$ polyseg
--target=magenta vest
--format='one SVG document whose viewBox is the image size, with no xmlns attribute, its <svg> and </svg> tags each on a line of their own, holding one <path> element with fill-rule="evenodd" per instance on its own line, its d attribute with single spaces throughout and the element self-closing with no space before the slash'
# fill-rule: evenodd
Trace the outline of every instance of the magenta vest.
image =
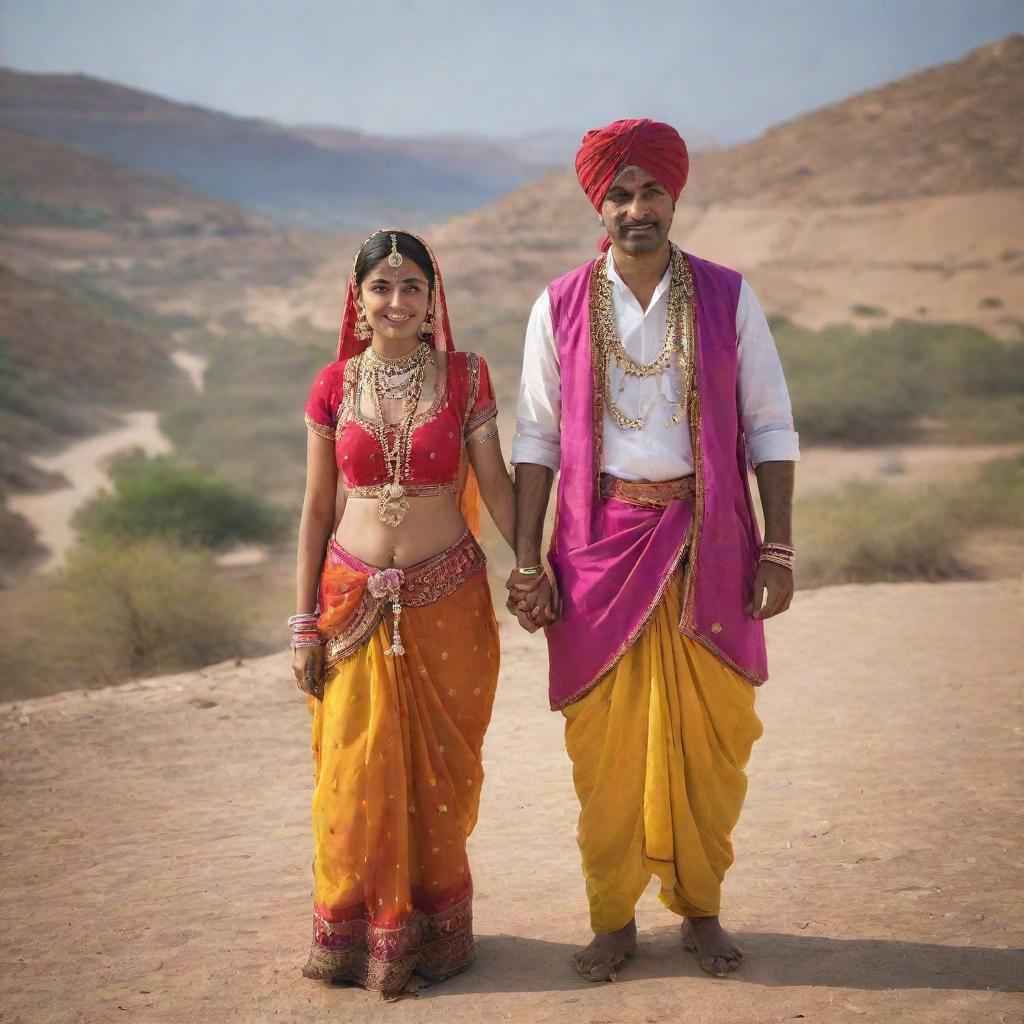
<svg viewBox="0 0 1024 1024">
<path fill-rule="evenodd" d="M 768 678 L 763 624 L 744 611 L 751 600 L 760 539 L 748 485 L 746 456 L 736 400 L 738 366 L 736 313 L 742 276 L 727 268 L 688 255 L 694 280 L 696 329 L 695 352 L 699 412 L 690 423 L 697 487 L 696 501 L 672 501 L 665 510 L 639 508 L 614 499 L 601 500 L 594 432 L 603 425 L 603 408 L 596 408 L 590 336 L 590 284 L 593 260 L 551 283 L 548 290 L 561 373 L 561 455 L 554 535 L 550 555 L 562 598 L 562 614 L 546 631 L 549 649 L 549 690 L 552 709 L 563 708 L 584 696 L 616 663 L 643 630 L 684 556 L 682 633 L 694 638 L 756 686 Z"/>
</svg>

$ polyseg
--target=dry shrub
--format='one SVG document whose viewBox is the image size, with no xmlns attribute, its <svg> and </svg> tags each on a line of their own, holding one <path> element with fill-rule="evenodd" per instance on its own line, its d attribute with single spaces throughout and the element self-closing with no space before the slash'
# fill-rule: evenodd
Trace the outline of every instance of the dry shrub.
<svg viewBox="0 0 1024 1024">
<path fill-rule="evenodd" d="M 987 528 L 1008 528 L 1024 531 L 1024 457 L 995 460 L 982 467 L 973 479 L 962 483 L 897 489 L 874 483 L 852 482 L 834 492 L 814 495 L 797 503 L 795 529 L 800 551 L 798 585 L 805 587 L 854 582 L 911 581 L 933 581 L 968 578 L 975 574 L 961 555 L 964 539 L 972 532 Z"/>
<path fill-rule="evenodd" d="M 800 558 L 798 576 L 800 586 L 814 587 L 838 583 L 954 579 L 970 576 L 968 567 L 956 556 L 963 527 L 948 518 L 946 500 L 938 489 L 893 490 L 878 484 L 852 482 L 831 493 L 815 495 L 797 504 L 795 534 L 799 541 Z"/>
<path fill-rule="evenodd" d="M 243 654 L 246 646 L 246 619 L 241 590 L 218 580 L 209 555 L 183 549 L 164 541 L 150 540 L 117 546 L 81 546 L 74 551 L 66 568 L 54 577 L 41 580 L 13 595 L 5 595 L 5 621 L 0 638 L 0 655 L 4 668 L 0 686 L 0 699 L 22 699 L 74 688 L 94 687 L 138 677 L 199 667 Z"/>
<path fill-rule="evenodd" d="M 75 664 L 97 683 L 207 665 L 242 653 L 246 637 L 242 604 L 227 585 L 217 579 L 209 556 L 154 539 L 125 545 L 84 546 L 75 551 L 61 577 L 59 599 L 63 607 L 67 647 L 76 652 Z"/>
</svg>

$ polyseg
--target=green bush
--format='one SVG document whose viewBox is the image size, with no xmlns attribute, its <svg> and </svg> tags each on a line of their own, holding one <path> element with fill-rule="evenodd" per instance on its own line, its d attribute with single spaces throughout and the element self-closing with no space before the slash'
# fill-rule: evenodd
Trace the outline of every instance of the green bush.
<svg viewBox="0 0 1024 1024">
<path fill-rule="evenodd" d="M 935 325 L 898 321 L 889 327 L 866 333 L 839 326 L 811 332 L 783 321 L 776 321 L 773 326 L 789 385 L 797 428 L 807 443 L 874 444 L 909 440 L 921 433 L 924 418 L 937 423 L 950 440 L 1013 440 L 1022 435 L 1021 420 L 1012 414 L 1024 401 L 1024 344 L 1000 342 L 981 331 L 960 325 Z"/>
<path fill-rule="evenodd" d="M 148 458 L 136 454 L 118 462 L 113 470 L 114 490 L 99 495 L 77 515 L 76 522 L 87 541 L 123 541 L 157 536 L 171 539 L 182 545 L 221 549 L 238 542 L 272 543 L 283 535 L 284 523 L 282 512 L 209 473 L 164 456 Z"/>
</svg>

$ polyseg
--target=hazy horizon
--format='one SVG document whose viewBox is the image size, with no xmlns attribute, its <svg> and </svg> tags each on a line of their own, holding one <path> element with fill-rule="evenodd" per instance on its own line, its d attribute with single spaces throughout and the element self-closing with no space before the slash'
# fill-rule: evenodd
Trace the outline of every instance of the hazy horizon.
<svg viewBox="0 0 1024 1024">
<path fill-rule="evenodd" d="M 657 0 L 630 10 L 603 0 L 546 5 L 534 0 L 499 9 L 455 0 L 394 0 L 389 7 L 311 0 L 302 3 L 169 0 L 157 7 L 120 0 L 5 0 L 0 5 L 0 62 L 15 70 L 48 73 L 81 73 L 221 112 L 297 125 L 320 125 L 390 136 L 453 135 L 513 137 L 537 133 L 574 133 L 618 117 L 648 115 L 729 144 L 755 136 L 772 125 L 932 65 L 958 59 L 970 50 L 1024 29 L 1024 1 L 909 0 L 898 5 L 872 0 L 844 8 L 803 0 L 739 0 L 715 5 Z"/>
</svg>

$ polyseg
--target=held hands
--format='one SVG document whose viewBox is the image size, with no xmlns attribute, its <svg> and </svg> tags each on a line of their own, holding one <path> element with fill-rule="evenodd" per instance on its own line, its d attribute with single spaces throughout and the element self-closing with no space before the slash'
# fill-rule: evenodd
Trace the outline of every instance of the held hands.
<svg viewBox="0 0 1024 1024">
<path fill-rule="evenodd" d="M 318 700 L 322 700 L 323 694 L 323 674 L 324 652 L 322 647 L 313 646 L 299 648 L 292 651 L 292 665 L 298 688 Z"/>
<path fill-rule="evenodd" d="M 753 600 L 746 608 L 747 613 L 757 619 L 768 619 L 789 609 L 794 592 L 794 577 L 792 569 L 763 559 L 759 564 L 755 576 L 753 588 Z"/>
<path fill-rule="evenodd" d="M 505 584 L 510 593 L 505 606 L 514 614 L 522 627 L 532 633 L 554 621 L 560 610 L 560 600 L 556 585 L 544 572 L 534 575 L 524 575 L 514 569 Z"/>
</svg>

